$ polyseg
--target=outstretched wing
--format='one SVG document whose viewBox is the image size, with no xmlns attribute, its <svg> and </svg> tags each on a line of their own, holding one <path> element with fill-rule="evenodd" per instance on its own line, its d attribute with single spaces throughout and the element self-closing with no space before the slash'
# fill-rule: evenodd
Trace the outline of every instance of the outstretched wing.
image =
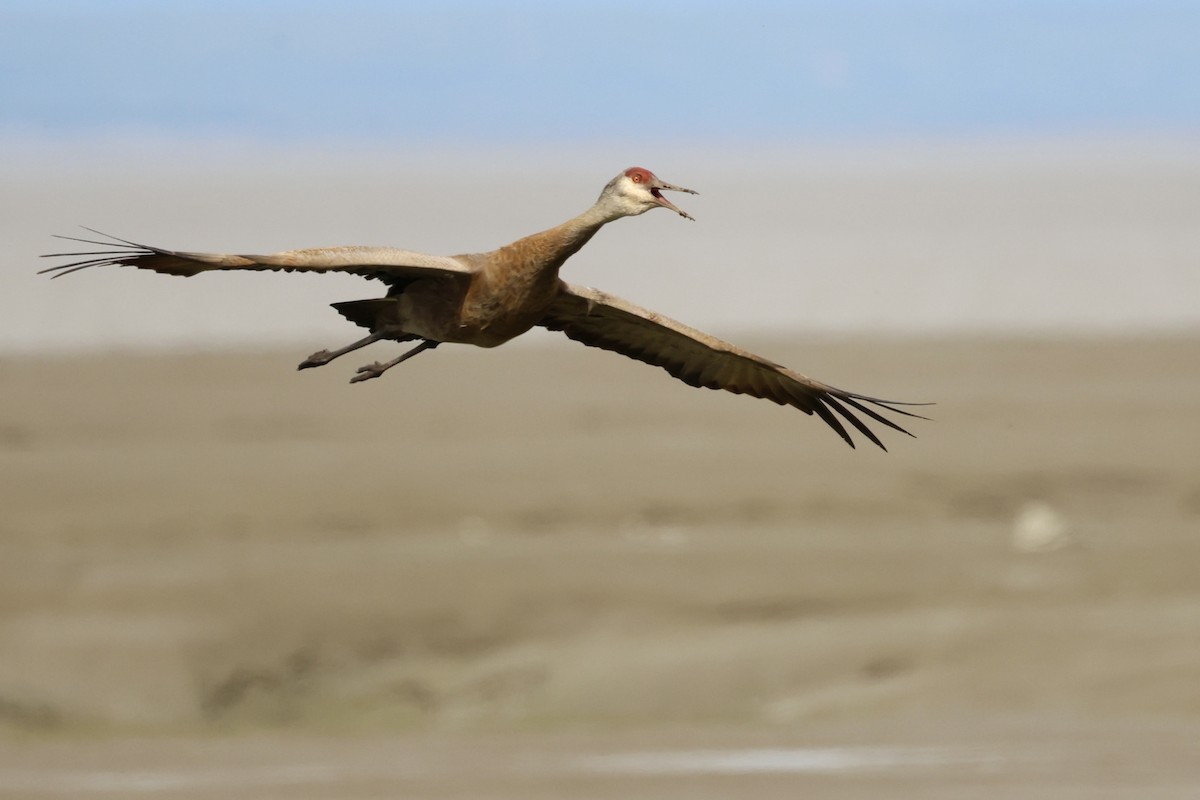
<svg viewBox="0 0 1200 800">
<path fill-rule="evenodd" d="M 350 273 L 380 280 L 391 285 L 404 284 L 419 278 L 443 275 L 466 275 L 473 271 L 471 265 L 456 257 L 438 256 L 385 247 L 354 246 L 295 250 L 266 255 L 241 255 L 174 251 L 119 239 L 96 231 L 91 231 L 111 241 L 100 241 L 64 236 L 58 238 L 100 246 L 103 250 L 49 254 L 44 257 L 81 259 L 39 271 L 57 277 L 83 269 L 100 266 L 132 266 L 171 275 L 188 276 L 211 270 L 270 270 Z"/>
<path fill-rule="evenodd" d="M 539 325 L 564 332 L 568 337 L 586 345 L 606 349 L 663 368 L 674 377 L 694 387 L 703 387 L 763 398 L 819 416 L 853 448 L 854 443 L 839 416 L 883 450 L 887 448 L 854 411 L 881 424 L 911 436 L 907 430 L 882 415 L 877 409 L 915 418 L 924 418 L 895 406 L 925 405 L 884 400 L 842 390 L 819 382 L 728 343 L 622 299 L 594 289 L 565 285 L 564 291 L 552 305 Z"/>
</svg>

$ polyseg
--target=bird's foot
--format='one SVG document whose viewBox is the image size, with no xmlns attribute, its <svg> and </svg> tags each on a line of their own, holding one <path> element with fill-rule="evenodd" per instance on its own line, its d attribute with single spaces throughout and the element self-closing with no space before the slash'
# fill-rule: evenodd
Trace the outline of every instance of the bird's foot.
<svg viewBox="0 0 1200 800">
<path fill-rule="evenodd" d="M 298 370 L 322 366 L 328 363 L 333 359 L 333 355 L 330 350 L 325 349 L 314 353 L 300 363 L 297 367 Z"/>
<path fill-rule="evenodd" d="M 351 378 L 350 383 L 356 383 L 380 377 L 386 370 L 389 367 L 377 361 L 372 363 L 358 368 L 355 376 Z"/>
</svg>

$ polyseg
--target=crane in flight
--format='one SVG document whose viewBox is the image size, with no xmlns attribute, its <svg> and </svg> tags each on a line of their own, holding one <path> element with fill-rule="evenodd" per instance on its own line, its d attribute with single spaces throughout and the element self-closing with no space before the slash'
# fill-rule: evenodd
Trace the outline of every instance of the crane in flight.
<svg viewBox="0 0 1200 800">
<path fill-rule="evenodd" d="M 539 325 L 587 345 L 606 349 L 661 368 L 688 385 L 751 395 L 817 415 L 851 446 L 855 445 L 842 420 L 882 449 L 887 448 L 858 414 L 899 432 L 913 435 L 880 412 L 923 418 L 898 406 L 922 405 L 885 400 L 832 387 L 659 314 L 599 290 L 569 284 L 559 279 L 559 269 L 606 223 L 661 207 L 693 220 L 662 194 L 666 191 L 697 193 L 665 182 L 643 167 L 630 167 L 611 180 L 591 208 L 561 224 L 486 253 L 439 256 L 388 247 L 353 246 L 292 250 L 269 255 L 238 255 L 174 251 L 120 239 L 88 229 L 109 241 L 63 236 L 56 237 L 106 248 L 96 251 L 47 254 L 75 260 L 39 271 L 57 277 L 95 266 L 132 266 L 170 275 L 191 276 L 210 270 L 260 270 L 350 273 L 382 281 L 389 289 L 384 297 L 332 304 L 345 318 L 368 331 L 368 335 L 338 349 L 315 352 L 297 366 L 301 369 L 317 367 L 380 340 L 417 341 L 417 345 L 391 360 L 360 366 L 351 382 L 370 380 L 417 354 L 448 342 L 495 347 Z"/>
</svg>

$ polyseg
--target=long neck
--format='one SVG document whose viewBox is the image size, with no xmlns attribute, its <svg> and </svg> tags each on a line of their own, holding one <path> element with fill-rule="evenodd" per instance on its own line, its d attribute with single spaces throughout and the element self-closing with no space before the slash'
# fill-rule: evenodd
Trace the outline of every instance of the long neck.
<svg viewBox="0 0 1200 800">
<path fill-rule="evenodd" d="M 545 272 L 556 273 L 565 261 L 581 249 L 602 226 L 625 215 L 615 211 L 601 200 L 582 213 L 553 228 L 525 237 L 500 249 L 509 269 L 531 270 L 538 273 Z"/>
<path fill-rule="evenodd" d="M 559 254 L 558 261 L 559 265 L 577 252 L 606 224 L 625 215 L 614 213 L 602 202 L 598 202 L 586 211 L 540 235 L 558 239 Z"/>
</svg>

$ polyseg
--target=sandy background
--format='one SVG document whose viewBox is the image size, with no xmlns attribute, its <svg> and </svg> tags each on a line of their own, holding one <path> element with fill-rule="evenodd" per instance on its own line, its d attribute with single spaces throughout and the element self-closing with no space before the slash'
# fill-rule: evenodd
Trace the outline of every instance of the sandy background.
<svg viewBox="0 0 1200 800">
<path fill-rule="evenodd" d="M 353 359 L 301 374 L 293 366 L 323 340 L 273 352 L 3 358 L 0 370 L 0 787 L 3 797 L 794 797 L 801 789 L 829 797 L 1196 797 L 1200 780 L 1200 340 L 1188 338 L 1077 340 L 820 339 L 789 336 L 746 344 L 838 386 L 939 404 L 910 438 L 886 435 L 891 453 L 849 449 L 814 419 L 763 402 L 687 389 L 648 367 L 567 343 L 479 352 L 443 347 L 370 384 L 348 386 Z M 708 751 L 751 753 L 726 763 Z"/>
<path fill-rule="evenodd" d="M 29 152 L 0 164 L 6 260 L 0 290 L 0 798 L 369 798 L 893 797 L 1194 798 L 1200 795 L 1200 342 L 1197 332 L 1200 172 L 1195 146 L 1057 144 L 703 155 L 553 152 L 498 159 L 399 149 L 385 154 L 274 148 L 245 153 L 159 151 L 133 145 Z M 347 384 L 355 366 L 396 352 L 384 344 L 315 371 L 294 370 L 307 354 L 355 336 L 325 304 L 378 292 L 360 279 L 236 274 L 186 281 L 116 269 L 46 281 L 37 258 L 76 223 L 179 248 L 256 251 L 366 241 L 444 252 L 489 248 L 583 208 L 617 167 L 642 158 L 666 179 L 701 190 L 684 205 L 699 222 L 652 214 L 612 226 L 568 264 L 567 279 L 622 294 L 841 387 L 936 405 L 909 437 L 883 433 L 891 452 L 849 449 L 818 421 L 768 403 L 685 388 L 657 370 L 543 334 L 490 352 L 444 347 L 363 386 Z"/>
</svg>

